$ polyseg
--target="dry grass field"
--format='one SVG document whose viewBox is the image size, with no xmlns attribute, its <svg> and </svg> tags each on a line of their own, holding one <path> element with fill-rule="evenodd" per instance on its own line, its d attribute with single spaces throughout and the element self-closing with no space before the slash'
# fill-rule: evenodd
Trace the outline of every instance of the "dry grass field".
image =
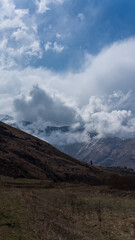
<svg viewBox="0 0 135 240">
<path fill-rule="evenodd" d="M 133 226 L 130 219 L 135 217 L 135 191 L 115 190 L 105 186 L 90 186 L 85 184 L 73 183 L 52 183 L 51 181 L 41 180 L 13 179 L 8 177 L 0 177 L 0 239 L 3 240 L 110 240 L 130 240 L 135 239 Z"/>
</svg>

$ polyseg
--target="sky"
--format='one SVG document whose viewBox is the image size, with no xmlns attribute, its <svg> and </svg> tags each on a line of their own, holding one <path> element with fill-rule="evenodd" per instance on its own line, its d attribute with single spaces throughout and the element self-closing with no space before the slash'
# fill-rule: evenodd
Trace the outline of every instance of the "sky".
<svg viewBox="0 0 135 240">
<path fill-rule="evenodd" d="M 69 126 L 73 129 L 81 125 L 85 129 L 85 133 L 92 131 L 96 131 L 99 137 L 111 135 L 125 137 L 131 137 L 135 136 L 135 109 L 134 105 L 135 97 L 135 0 L 73 0 L 33 0 L 29 1 L 23 0 L 2 0 L 0 3 L 0 110 L 0 114 L 7 114 L 14 117 L 18 121 L 24 120 L 31 121 L 35 124 L 59 126 Z"/>
</svg>

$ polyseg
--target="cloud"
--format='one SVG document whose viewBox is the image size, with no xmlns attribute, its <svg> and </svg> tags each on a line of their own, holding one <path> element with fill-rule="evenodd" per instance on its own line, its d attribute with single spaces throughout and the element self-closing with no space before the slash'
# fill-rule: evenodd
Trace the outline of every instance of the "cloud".
<svg viewBox="0 0 135 240">
<path fill-rule="evenodd" d="M 84 56 L 84 50 L 83 46 L 85 45 L 82 38 L 85 34 L 87 25 L 85 21 L 80 21 L 80 17 L 82 20 L 84 14 L 86 21 L 87 17 L 87 13 L 85 11 L 83 14 L 83 9 L 79 10 L 79 5 L 75 2 L 76 9 L 75 13 L 71 13 L 72 1 L 58 0 L 35 0 L 31 1 L 11 0 L 3 0 L 0 4 L 0 42 L 3 42 L 6 38 L 6 48 L 0 50 L 1 60 L 1 66 L 8 68 L 19 66 L 22 67 L 30 65 L 35 67 L 40 66 L 49 67 L 49 65 L 51 69 L 66 69 L 70 66 L 74 67 L 76 64 L 77 66 L 84 61 L 77 56 Z M 88 2 L 83 4 L 87 6 Z M 64 53 L 59 55 L 55 53 Z M 51 43 L 51 45 L 47 46 L 48 43 Z M 59 64 L 60 61 L 63 64 Z M 49 9 L 52 11 L 47 11 Z"/>
<path fill-rule="evenodd" d="M 53 134 L 49 141 L 59 138 L 60 142 L 83 141 L 81 140 L 87 138 L 87 132 L 94 131 L 98 133 L 98 136 L 135 136 L 135 110 L 134 106 L 135 98 L 135 39 L 134 37 L 119 41 L 105 47 L 101 51 L 94 55 L 90 54 L 90 49 L 94 49 L 95 46 L 103 46 L 105 33 L 104 28 L 108 27 L 104 21 L 108 17 L 104 14 L 109 9 L 106 4 L 102 7 L 100 2 L 95 6 L 94 2 L 79 4 L 75 1 L 73 10 L 72 1 L 56 0 L 36 0 L 32 1 L 2 0 L 0 4 L 0 105 L 1 113 L 13 115 L 18 119 L 32 120 L 36 130 L 40 124 L 44 128 L 47 124 L 60 125 L 71 124 L 70 133 Z M 50 70 L 46 68 L 50 62 L 51 69 L 55 69 L 56 65 L 64 71 L 62 72 Z M 84 131 L 80 132 L 78 126 L 84 128 Z M 112 30 L 109 30 L 108 35 L 112 36 Z M 117 29 L 114 39 L 119 35 Z M 74 66 L 79 63 L 79 68 L 75 69 Z M 63 66 L 66 66 L 66 71 L 63 70 Z M 103 35 L 100 33 L 103 29 Z M 45 67 L 37 67 L 41 65 Z M 36 88 L 32 86 L 40 86 Z M 95 30 L 100 28 L 100 31 Z M 118 24 L 118 27 L 122 26 Z M 103 36 L 103 38 L 98 37 Z"/>
<path fill-rule="evenodd" d="M 0 65 L 3 67 L 9 68 L 16 65 L 17 64 L 23 59 L 24 64 L 26 60 L 25 61 L 26 56 L 30 57 L 31 56 L 41 57 L 41 52 L 40 43 L 36 30 L 36 24 L 34 19 L 29 13 L 29 9 L 23 9 L 17 8 L 13 0 L 3 0 L 0 5 L 0 48 L 1 60 Z"/>
<path fill-rule="evenodd" d="M 62 37 L 62 35 L 58 33 L 56 33 L 56 38 L 61 39 Z"/>
<path fill-rule="evenodd" d="M 5 71 L 0 70 L 1 74 L 1 79 L 0 84 L 2 89 L 2 85 L 13 81 L 13 78 L 19 79 L 17 81 L 21 83 L 22 87 L 19 91 L 24 91 L 28 93 L 31 90 L 32 86 L 37 84 L 43 89 L 45 88 L 54 90 L 65 97 L 71 99 L 71 101 L 75 101 L 79 108 L 87 105 L 90 97 L 95 96 L 108 96 L 115 92 L 121 91 L 126 94 L 130 90 L 135 90 L 135 80 L 134 82 L 135 74 L 135 40 L 133 37 L 132 39 L 128 39 L 122 42 L 118 42 L 102 50 L 98 55 L 94 56 L 86 55 L 86 59 L 79 72 L 75 72 L 69 71 L 61 73 L 50 71 L 52 70 L 41 68 L 37 68 L 35 69 L 31 67 L 22 69 L 10 70 Z M 1 46 L 6 48 L 7 40 L 6 38 L 1 42 Z M 8 84 L 7 87 L 8 90 Z"/>
<path fill-rule="evenodd" d="M 87 132 L 94 131 L 98 133 L 98 136 L 120 136 L 124 137 L 129 136 L 135 136 L 135 110 L 134 106 L 135 98 L 135 61 L 135 39 L 131 38 L 121 42 L 117 42 L 112 45 L 105 48 L 96 56 L 91 56 L 87 53 L 85 62 L 79 72 L 71 72 L 57 73 L 47 69 L 39 68 L 35 69 L 30 67 L 28 68 L 15 70 L 11 69 L 4 70 L 0 69 L 0 74 L 1 78 L 0 83 L 0 100 L 1 113 L 6 113 L 13 112 L 17 117 L 19 119 L 31 120 L 38 123 L 38 116 L 45 123 L 49 122 L 54 125 L 64 125 L 69 124 L 73 125 L 77 123 L 84 127 L 85 131 L 82 133 L 76 133 L 77 138 L 82 139 L 81 137 L 87 135 Z M 5 38 L 1 44 L 1 48 L 6 46 L 7 42 Z M 67 138 L 72 140 L 74 134 L 71 130 L 71 135 Z M 38 84 L 39 87 L 32 90 L 33 86 Z M 12 107 L 15 101 L 15 109 Z"/>
<path fill-rule="evenodd" d="M 64 50 L 64 46 L 60 45 L 56 42 L 54 42 L 53 49 L 55 51 L 60 53 L 61 52 Z"/>
<path fill-rule="evenodd" d="M 84 14 L 82 13 L 79 13 L 77 16 L 82 22 L 85 18 Z"/>
<path fill-rule="evenodd" d="M 15 109 L 18 114 L 19 119 L 34 122 L 41 118 L 44 122 L 48 122 L 52 124 L 60 126 L 63 125 L 70 125 L 76 122 L 81 120 L 81 118 L 74 109 L 64 104 L 61 99 L 55 96 L 52 97 L 49 95 L 44 91 L 38 87 L 34 87 L 32 91 L 30 93 L 30 98 L 31 99 L 27 100 L 24 95 L 21 99 L 16 99 L 14 102 Z"/>
<path fill-rule="evenodd" d="M 45 45 L 45 50 L 47 51 L 51 49 L 52 49 L 52 43 L 51 42 L 47 42 Z"/>
<path fill-rule="evenodd" d="M 56 42 L 52 43 L 53 42 L 47 42 L 44 47 L 45 47 L 45 51 L 51 50 L 56 52 L 59 53 L 63 51 L 64 50 L 64 46 L 60 45 Z"/>
<path fill-rule="evenodd" d="M 41 14 L 49 10 L 50 10 L 50 8 L 46 6 L 49 4 L 49 0 L 38 0 L 40 1 L 36 0 L 36 2 L 38 9 L 38 13 L 42 13 Z"/>
<path fill-rule="evenodd" d="M 82 116 L 85 123 L 85 131 L 88 132 L 96 132 L 98 135 L 98 137 L 114 136 L 121 137 L 131 137 L 135 136 L 135 112 L 134 107 L 131 103 L 135 101 L 135 99 L 134 92 L 130 91 L 126 95 L 121 92 L 115 92 L 111 95 L 104 97 L 91 97 L 89 101 L 89 104 L 82 109 Z"/>
<path fill-rule="evenodd" d="M 131 103 L 131 99 L 135 101 L 135 97 L 133 92 L 128 92 L 126 96 L 121 92 L 115 92 L 107 97 L 91 97 L 88 105 L 79 110 L 75 108 L 75 106 L 70 107 L 66 105 L 62 100 L 54 95 L 52 96 L 48 93 L 42 90 L 35 86 L 31 92 L 29 97 L 23 97 L 14 101 L 14 105 L 16 110 L 19 122 L 18 123 L 20 128 L 41 138 L 53 144 L 56 144 L 60 146 L 66 144 L 80 142 L 89 142 L 89 133 L 96 133 L 95 138 L 108 137 L 119 137 L 123 138 L 128 137 L 135 137 L 135 119 L 134 106 L 125 105 L 126 102 Z M 63 131 L 52 131 L 49 135 L 45 132 L 46 126 L 66 126 L 70 126 L 68 132 L 67 130 Z M 26 121 L 31 122 L 28 126 L 23 126 L 21 122 L 22 120 Z"/>
<path fill-rule="evenodd" d="M 57 4 L 61 4 L 65 1 L 63 0 L 37 0 L 35 1 L 38 9 L 38 13 L 42 14 L 51 9 L 49 8 L 51 7 L 49 7 L 51 3 Z"/>
<path fill-rule="evenodd" d="M 66 92 L 69 96 L 73 96 L 81 106 L 87 104 L 90 96 L 96 96 L 107 95 L 112 94 L 113 91 L 117 91 L 122 90 L 125 94 L 129 90 L 135 89 L 135 80 L 134 82 L 135 74 L 135 38 L 131 38 L 126 40 L 117 42 L 103 49 L 98 55 L 94 56 L 87 54 L 84 65 L 80 68 L 80 72 L 74 74 L 70 72 L 65 76 L 65 80 L 60 82 L 59 83 L 61 89 L 66 86 Z"/>
</svg>

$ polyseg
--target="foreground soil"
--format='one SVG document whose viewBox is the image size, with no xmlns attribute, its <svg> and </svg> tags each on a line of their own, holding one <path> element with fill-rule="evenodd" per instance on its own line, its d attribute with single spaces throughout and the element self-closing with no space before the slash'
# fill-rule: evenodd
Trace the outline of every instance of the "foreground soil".
<svg viewBox="0 0 135 240">
<path fill-rule="evenodd" d="M 133 226 L 131 223 L 130 219 L 135 217 L 135 191 L 116 190 L 106 186 L 90 186 L 85 184 L 73 183 L 54 183 L 49 180 L 16 179 L 0 176 L 0 239 L 3 240 L 77 240 L 123 240 L 130 240 L 135 239 Z"/>
</svg>

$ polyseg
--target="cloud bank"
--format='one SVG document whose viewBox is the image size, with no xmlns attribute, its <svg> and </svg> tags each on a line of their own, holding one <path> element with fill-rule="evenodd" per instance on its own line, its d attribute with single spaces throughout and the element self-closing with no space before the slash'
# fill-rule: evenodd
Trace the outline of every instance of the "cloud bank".
<svg viewBox="0 0 135 240">
<path fill-rule="evenodd" d="M 0 100 L 1 113 L 14 113 L 15 118 L 19 120 L 32 121 L 36 125 L 38 121 L 42 122 L 43 126 L 47 124 L 61 126 L 70 125 L 70 133 L 53 133 L 53 140 L 61 139 L 60 142 L 65 142 L 65 138 L 69 142 L 87 140 L 87 136 L 88 132 L 97 132 L 99 137 L 111 136 L 128 137 L 135 137 L 135 107 L 134 109 L 135 96 L 135 41 L 134 37 L 120 42 L 117 42 L 112 45 L 105 48 L 96 56 L 86 55 L 85 63 L 82 66 L 79 73 L 76 73 L 69 71 L 65 73 L 56 73 L 50 70 L 40 68 L 34 69 L 30 67 L 20 70 L 6 69 L 0 69 L 0 92 L 1 102 Z M 81 132 L 78 128 L 82 128 Z M 38 85 L 38 87 L 32 87 Z"/>
</svg>

